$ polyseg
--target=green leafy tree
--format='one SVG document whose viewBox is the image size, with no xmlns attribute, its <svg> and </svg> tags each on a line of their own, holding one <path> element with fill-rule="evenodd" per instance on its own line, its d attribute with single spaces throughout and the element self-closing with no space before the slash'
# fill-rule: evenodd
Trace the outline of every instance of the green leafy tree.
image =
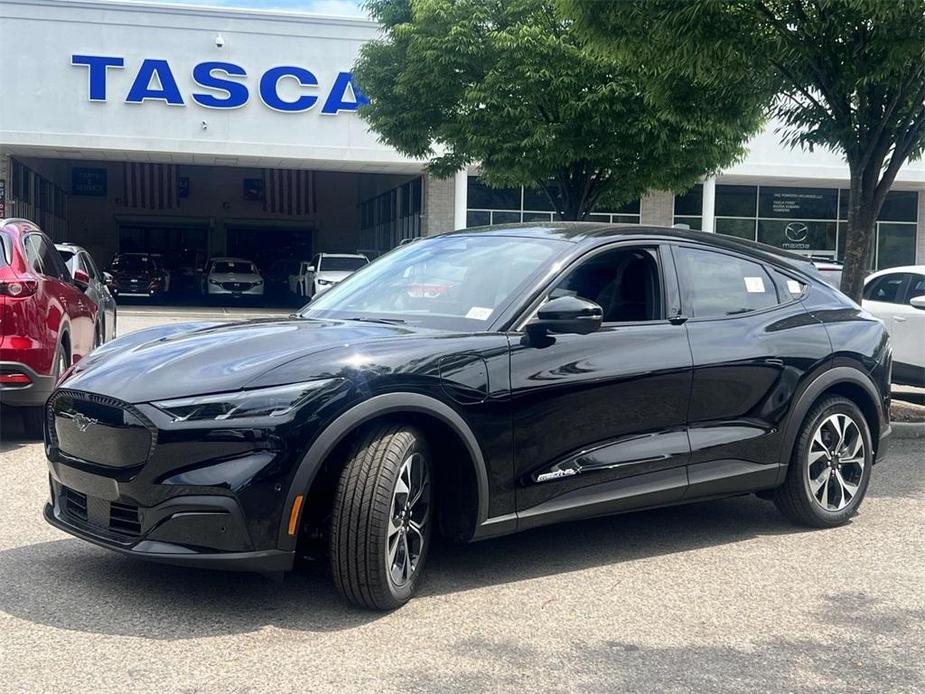
<svg viewBox="0 0 925 694">
<path fill-rule="evenodd" d="M 760 104 L 780 121 L 783 140 L 792 146 L 829 148 L 843 154 L 851 172 L 842 291 L 860 301 L 864 278 L 871 263 L 877 216 L 902 164 L 921 155 L 925 144 L 925 0 L 626 0 L 602 3 L 596 0 L 561 0 L 562 10 L 577 20 L 578 28 L 623 67 L 647 71 L 649 98 L 669 110 L 684 112 L 688 107 L 674 85 L 689 82 L 724 99 L 733 95 L 752 104 Z"/>
<path fill-rule="evenodd" d="M 370 102 L 359 111 L 383 141 L 409 156 L 426 159 L 429 172 L 445 178 L 469 163 L 478 163 L 482 179 L 491 187 L 533 186 L 545 191 L 562 220 L 582 219 L 597 206 L 615 206 L 630 201 L 650 189 L 684 189 L 706 175 L 731 163 L 743 154 L 740 133 L 758 130 L 762 111 L 750 104 L 733 103 L 697 119 L 680 117 L 649 102 L 639 84 L 640 75 L 619 67 L 611 57 L 592 51 L 552 1 L 532 0 L 371 0 L 365 7 L 383 27 L 383 38 L 363 46 L 353 75 Z"/>
</svg>

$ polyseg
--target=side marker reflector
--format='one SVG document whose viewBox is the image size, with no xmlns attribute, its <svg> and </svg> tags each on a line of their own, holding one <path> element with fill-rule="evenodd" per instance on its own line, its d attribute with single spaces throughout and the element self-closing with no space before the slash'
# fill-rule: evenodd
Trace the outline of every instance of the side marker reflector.
<svg viewBox="0 0 925 694">
<path fill-rule="evenodd" d="M 303 501 L 303 495 L 298 495 L 295 499 L 292 507 L 288 527 L 288 534 L 293 537 L 296 534 L 299 515 Z"/>
</svg>

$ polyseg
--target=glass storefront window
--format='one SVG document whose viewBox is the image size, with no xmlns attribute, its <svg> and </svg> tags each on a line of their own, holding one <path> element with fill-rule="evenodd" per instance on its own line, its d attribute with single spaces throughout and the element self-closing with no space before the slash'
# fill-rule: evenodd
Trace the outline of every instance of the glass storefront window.
<svg viewBox="0 0 925 694">
<path fill-rule="evenodd" d="M 674 216 L 700 216 L 702 213 L 702 192 L 703 186 L 699 184 L 682 194 L 674 197 Z"/>
<path fill-rule="evenodd" d="M 734 236 L 740 238 L 754 241 L 756 237 L 756 223 L 754 219 L 739 219 L 719 218 L 715 218 L 715 231 L 719 234 Z"/>
<path fill-rule="evenodd" d="M 877 269 L 907 265 L 914 262 L 916 246 L 916 226 L 912 224 L 881 222 L 878 226 L 877 257 Z"/>
<path fill-rule="evenodd" d="M 521 221 L 521 213 L 519 212 L 501 211 L 497 210 L 492 212 L 492 224 L 517 223 Z"/>
<path fill-rule="evenodd" d="M 721 217 L 736 217 L 755 218 L 757 211 L 757 187 L 740 185 L 716 185 L 715 214 Z"/>
<path fill-rule="evenodd" d="M 702 230 L 702 218 L 699 216 L 694 217 L 690 216 L 675 216 L 674 221 L 674 225 L 686 225 L 688 229 L 697 230 Z"/>
<path fill-rule="evenodd" d="M 787 250 L 798 252 L 821 251 L 834 251 L 836 247 L 836 222 L 798 221 L 759 219 L 757 229 L 757 241 Z"/>
<path fill-rule="evenodd" d="M 523 205 L 525 210 L 546 211 L 554 211 L 554 208 L 548 196 L 540 188 L 524 188 Z M 550 194 L 555 196 L 555 187 L 550 185 Z M 470 198 L 468 205 L 474 207 Z"/>
<path fill-rule="evenodd" d="M 491 213 L 487 211 L 475 211 L 469 210 L 467 213 L 467 218 L 466 227 L 488 226 L 491 222 Z"/>
<path fill-rule="evenodd" d="M 521 210 L 521 192 L 520 188 L 499 189 L 491 188 L 482 183 L 475 176 L 468 176 L 468 207 L 478 209 L 494 209 Z"/>
<path fill-rule="evenodd" d="M 779 187 L 771 186 L 760 186 L 758 216 L 766 218 L 812 220 L 835 220 L 838 207 L 838 193 L 837 189 Z"/>
<path fill-rule="evenodd" d="M 890 191 L 887 195 L 881 210 L 878 220 L 884 221 L 913 222 L 917 221 L 918 191 Z M 840 192 L 839 219 L 847 219 L 849 191 L 843 188 Z"/>
<path fill-rule="evenodd" d="M 543 221 L 552 221 L 553 213 L 541 212 L 524 212 L 522 216 L 523 218 L 522 222 Z"/>
</svg>

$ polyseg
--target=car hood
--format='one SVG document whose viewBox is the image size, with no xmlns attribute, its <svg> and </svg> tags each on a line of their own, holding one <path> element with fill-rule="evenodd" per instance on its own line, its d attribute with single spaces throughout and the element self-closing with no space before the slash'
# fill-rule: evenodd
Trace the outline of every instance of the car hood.
<svg viewBox="0 0 925 694">
<path fill-rule="evenodd" d="M 137 404 L 160 399 L 238 390 L 257 378 L 290 361 L 332 350 L 342 353 L 360 343 L 414 336 L 429 331 L 401 326 L 353 321 L 288 319 L 284 320 L 260 320 L 226 324 L 195 324 L 166 326 L 128 335 L 107 344 L 79 363 L 70 377 L 61 384 L 63 388 L 93 392 Z M 324 377 L 323 368 L 319 374 L 306 374 L 306 378 Z"/>
<path fill-rule="evenodd" d="M 260 274 L 250 273 L 213 273 L 208 276 L 208 278 L 220 282 L 255 282 L 261 279 Z"/>
<path fill-rule="evenodd" d="M 323 271 L 317 273 L 317 278 L 337 282 L 341 281 L 355 272 L 356 271 Z"/>
</svg>

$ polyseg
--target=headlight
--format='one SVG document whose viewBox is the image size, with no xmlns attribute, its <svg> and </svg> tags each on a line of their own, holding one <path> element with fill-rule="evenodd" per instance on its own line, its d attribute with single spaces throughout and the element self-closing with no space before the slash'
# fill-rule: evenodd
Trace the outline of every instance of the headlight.
<svg viewBox="0 0 925 694">
<path fill-rule="evenodd" d="M 214 285 L 218 285 L 221 283 L 218 281 L 210 278 L 208 281 L 209 284 Z"/>
<path fill-rule="evenodd" d="M 281 417 L 288 414 L 306 402 L 316 390 L 330 383 L 336 379 L 326 379 L 305 383 L 235 392 L 192 397 L 161 401 L 152 403 L 156 407 L 170 415 L 175 422 L 196 421 L 222 421 L 245 418 L 262 417 Z"/>
<path fill-rule="evenodd" d="M 322 279 L 317 279 L 317 283 L 321 286 L 326 286 L 335 284 L 335 282 L 330 280 Z"/>
</svg>

